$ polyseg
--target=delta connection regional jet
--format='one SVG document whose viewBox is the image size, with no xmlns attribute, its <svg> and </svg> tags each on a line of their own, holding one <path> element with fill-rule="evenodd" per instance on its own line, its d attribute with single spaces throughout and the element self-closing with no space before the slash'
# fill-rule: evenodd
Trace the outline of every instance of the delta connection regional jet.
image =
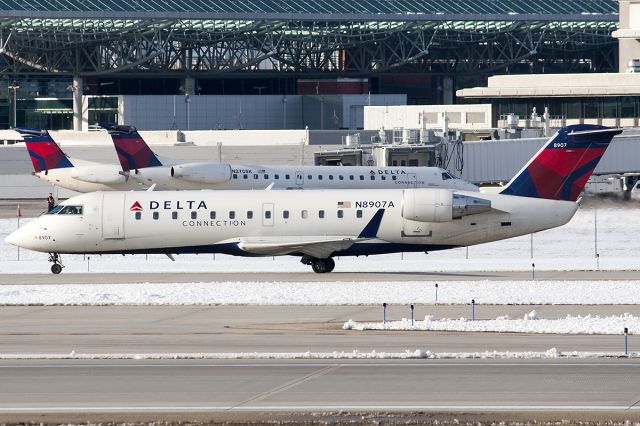
<svg viewBox="0 0 640 426">
<path fill-rule="evenodd" d="M 298 256 L 318 274 L 334 270 L 334 257 L 441 250 L 505 239 L 560 226 L 568 222 L 578 209 L 577 198 L 613 138 L 622 130 L 591 125 L 575 125 L 560 129 L 499 194 L 484 193 L 435 188 L 295 191 L 193 191 L 97 192 L 74 197 L 10 234 L 6 242 L 28 249 L 50 253 L 53 274 L 61 272 L 60 254 L 129 254 L 162 253 L 168 255 L 187 253 L 222 253 L 243 256 L 264 256 L 287 255 Z"/>
<path fill-rule="evenodd" d="M 206 162 L 184 163 L 156 156 L 134 128 L 129 126 L 113 126 L 108 128 L 113 140 L 122 167 L 69 158 L 54 141 L 46 130 L 15 129 L 23 136 L 34 167 L 34 175 L 55 185 L 79 192 L 146 189 L 155 184 L 155 190 L 214 189 L 222 190 L 245 189 L 332 189 L 401 188 L 426 187 L 460 189 L 478 191 L 476 186 L 454 176 L 445 169 L 433 167 L 384 167 L 300 166 L 296 167 L 282 166 L 246 166 Z"/>
</svg>

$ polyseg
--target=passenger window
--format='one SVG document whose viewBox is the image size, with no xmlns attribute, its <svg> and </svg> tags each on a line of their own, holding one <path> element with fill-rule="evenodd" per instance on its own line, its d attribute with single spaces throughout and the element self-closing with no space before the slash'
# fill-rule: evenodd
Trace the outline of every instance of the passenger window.
<svg viewBox="0 0 640 426">
<path fill-rule="evenodd" d="M 254 179 L 258 179 L 258 174 L 254 174 L 253 177 Z"/>
<path fill-rule="evenodd" d="M 283 217 L 284 219 L 288 219 L 289 217 L 289 212 L 288 210 L 284 210 L 283 213 Z"/>
<path fill-rule="evenodd" d="M 137 211 L 139 212 L 135 212 L 135 218 L 136 220 L 140 220 L 141 218 L 141 212 Z"/>
<path fill-rule="evenodd" d="M 152 216 L 154 220 L 158 220 L 159 218 L 159 212 L 155 211 L 156 212 L 153 212 Z"/>
<path fill-rule="evenodd" d="M 311 180 L 312 180 L 312 175 L 308 175 L 308 179 Z"/>
<path fill-rule="evenodd" d="M 216 217 L 216 212 L 214 211 L 210 211 L 210 219 L 215 219 Z"/>
<path fill-rule="evenodd" d="M 343 218 L 344 214 L 344 210 L 338 210 L 337 213 L 337 217 L 339 218 Z"/>
<path fill-rule="evenodd" d="M 197 213 L 196 211 L 192 211 L 191 214 L 191 219 L 197 219 Z"/>
<path fill-rule="evenodd" d="M 290 175 L 288 174 L 286 174 L 285 177 L 286 180 L 289 180 L 290 179 Z"/>
<path fill-rule="evenodd" d="M 275 174 L 274 177 L 275 180 L 278 180 L 279 178 L 279 174 Z"/>
<path fill-rule="evenodd" d="M 174 220 L 178 219 L 178 213 L 177 211 L 173 211 L 172 214 L 172 219 Z"/>
<path fill-rule="evenodd" d="M 323 175 L 318 175 L 318 180 L 322 180 L 323 179 Z"/>
<path fill-rule="evenodd" d="M 253 217 L 253 212 L 251 211 L 247 211 L 247 219 L 252 219 Z"/>
<path fill-rule="evenodd" d="M 360 175 L 360 180 L 364 180 L 364 176 L 362 175 Z"/>
<path fill-rule="evenodd" d="M 392 176 L 392 180 L 395 180 L 393 181 L 397 180 L 397 178 L 394 174 L 394 176 Z"/>
<path fill-rule="evenodd" d="M 375 180 L 375 175 L 371 175 L 370 178 L 370 180 Z"/>
<path fill-rule="evenodd" d="M 386 180 L 386 176 L 382 175 L 381 178 L 381 180 Z"/>
<path fill-rule="evenodd" d="M 268 174 L 264 174 L 264 179 L 266 179 L 264 180 L 269 179 L 269 175 Z"/>
<path fill-rule="evenodd" d="M 350 175 L 349 178 L 349 180 L 354 180 L 354 176 L 352 175 Z"/>
<path fill-rule="evenodd" d="M 265 218 L 267 219 L 271 219 L 271 212 L 270 210 L 266 210 L 264 213 Z"/>
<path fill-rule="evenodd" d="M 323 210 L 319 210 L 319 218 L 322 219 L 325 217 L 325 211 Z"/>
<path fill-rule="evenodd" d="M 235 219 L 235 211 L 230 211 L 229 214 L 229 219 Z"/>
<path fill-rule="evenodd" d="M 329 175 L 329 180 L 333 180 L 333 175 Z"/>
<path fill-rule="evenodd" d="M 362 218 L 363 216 L 363 211 L 359 209 L 356 212 L 356 217 L 358 218 Z"/>
<path fill-rule="evenodd" d="M 308 217 L 308 211 L 306 210 L 302 210 L 301 212 L 301 216 L 303 219 L 307 219 Z"/>
<path fill-rule="evenodd" d="M 339 180 L 342 180 L 340 181 L 344 180 L 344 176 L 340 175 L 339 176 Z"/>
<path fill-rule="evenodd" d="M 243 179 L 248 179 L 248 175 L 246 174 L 244 174 L 243 177 Z"/>
<path fill-rule="evenodd" d="M 238 175 L 237 177 L 237 174 L 234 173 L 233 175 L 233 179 L 237 179 Z"/>
</svg>

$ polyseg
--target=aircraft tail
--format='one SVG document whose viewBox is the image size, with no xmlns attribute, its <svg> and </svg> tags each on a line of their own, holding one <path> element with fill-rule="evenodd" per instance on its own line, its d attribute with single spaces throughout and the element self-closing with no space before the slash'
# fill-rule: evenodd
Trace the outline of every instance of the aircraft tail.
<svg viewBox="0 0 640 426">
<path fill-rule="evenodd" d="M 507 185 L 500 194 L 540 198 L 556 200 L 576 201 L 614 136 L 621 133 L 623 129 L 592 125 L 579 124 L 561 128 Z"/>
<path fill-rule="evenodd" d="M 53 169 L 74 167 L 70 160 L 57 144 L 46 130 L 41 130 L 21 128 L 15 128 L 14 130 L 21 134 L 23 138 L 30 156 L 34 169 L 36 173 Z"/>
<path fill-rule="evenodd" d="M 111 136 L 122 168 L 125 172 L 136 169 L 151 167 L 157 167 L 163 165 L 155 153 L 149 147 L 133 126 L 105 125 L 100 125 L 107 130 Z"/>
</svg>

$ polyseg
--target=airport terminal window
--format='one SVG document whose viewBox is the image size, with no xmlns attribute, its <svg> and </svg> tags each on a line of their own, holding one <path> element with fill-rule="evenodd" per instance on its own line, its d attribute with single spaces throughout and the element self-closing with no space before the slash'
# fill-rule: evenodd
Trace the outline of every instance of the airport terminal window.
<svg viewBox="0 0 640 426">
<path fill-rule="evenodd" d="M 635 99 L 632 97 L 621 97 L 620 99 L 621 107 L 620 105 L 621 111 L 621 115 L 620 113 L 621 118 L 633 118 L 636 116 L 635 111 Z"/>
<path fill-rule="evenodd" d="M 283 213 L 283 217 L 284 219 L 288 219 L 289 217 L 289 212 L 288 210 L 284 210 Z"/>
<path fill-rule="evenodd" d="M 322 219 L 325 217 L 325 211 L 323 210 L 319 210 L 319 218 Z"/>
<path fill-rule="evenodd" d="M 135 218 L 136 220 L 140 220 L 141 218 L 141 211 L 140 213 L 139 211 L 135 213 Z"/>
<path fill-rule="evenodd" d="M 173 211 L 172 214 L 172 219 L 174 220 L 178 219 L 178 213 L 177 211 Z"/>
<path fill-rule="evenodd" d="M 81 215 L 82 213 L 82 206 L 75 206 L 67 205 L 62 208 L 58 214 L 69 215 Z"/>
<path fill-rule="evenodd" d="M 418 160 L 416 159 L 410 159 L 408 165 L 411 167 L 418 167 L 419 165 Z"/>
<path fill-rule="evenodd" d="M 197 213 L 196 211 L 192 211 L 191 214 L 191 219 L 197 219 Z"/>
<path fill-rule="evenodd" d="M 306 210 L 302 210 L 301 212 L 301 216 L 303 219 L 307 219 L 308 217 L 308 211 Z"/>
<path fill-rule="evenodd" d="M 253 212 L 251 211 L 247 211 L 247 219 L 252 219 L 253 217 Z"/>
<path fill-rule="evenodd" d="M 216 212 L 214 211 L 210 211 L 210 219 L 215 219 L 216 217 Z"/>
<path fill-rule="evenodd" d="M 152 216 L 154 220 L 158 220 L 159 218 L 159 212 L 155 211 L 157 212 L 153 212 Z"/>
<path fill-rule="evenodd" d="M 229 214 L 229 219 L 235 219 L 235 211 L 230 211 Z"/>
<path fill-rule="evenodd" d="M 339 218 L 343 218 L 344 215 L 344 211 L 342 210 L 338 210 L 337 213 L 337 217 Z"/>
<path fill-rule="evenodd" d="M 359 208 L 356 212 L 356 217 L 358 218 L 362 218 L 363 216 L 363 211 L 360 209 Z"/>
</svg>

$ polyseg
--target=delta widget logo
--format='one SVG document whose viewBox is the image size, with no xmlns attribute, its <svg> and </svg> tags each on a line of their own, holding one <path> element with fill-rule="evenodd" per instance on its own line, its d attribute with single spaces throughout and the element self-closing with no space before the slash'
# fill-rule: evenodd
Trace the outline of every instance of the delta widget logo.
<svg viewBox="0 0 640 426">
<path fill-rule="evenodd" d="M 130 207 L 130 211 L 142 211 L 143 209 L 139 202 L 137 201 L 135 201 L 133 205 Z"/>
</svg>

